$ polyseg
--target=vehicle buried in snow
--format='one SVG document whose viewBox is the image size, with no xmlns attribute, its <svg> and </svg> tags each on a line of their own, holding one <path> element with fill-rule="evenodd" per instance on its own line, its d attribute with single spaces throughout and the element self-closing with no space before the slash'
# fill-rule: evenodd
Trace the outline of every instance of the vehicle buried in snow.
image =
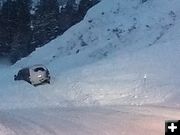
<svg viewBox="0 0 180 135">
<path fill-rule="evenodd" d="M 47 83 L 50 84 L 50 77 L 49 70 L 43 65 L 35 65 L 33 66 L 24 68 L 20 70 L 19 71 L 17 75 L 14 75 L 14 79 L 15 81 L 19 80 L 23 80 L 35 86 Z"/>
</svg>

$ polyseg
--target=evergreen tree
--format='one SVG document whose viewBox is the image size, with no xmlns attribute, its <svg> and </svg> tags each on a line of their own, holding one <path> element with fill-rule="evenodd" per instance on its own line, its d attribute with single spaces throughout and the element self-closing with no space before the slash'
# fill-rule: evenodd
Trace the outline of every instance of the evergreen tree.
<svg viewBox="0 0 180 135">
<path fill-rule="evenodd" d="M 17 7 L 16 2 L 11 0 L 7 0 L 4 4 L 2 8 L 1 21 L 2 30 L 3 34 L 2 41 L 3 39 L 4 44 L 8 44 L 12 42 L 14 34 L 16 33 L 17 29 L 17 24 L 18 26 L 17 19 Z"/>
<path fill-rule="evenodd" d="M 32 52 L 36 47 L 42 46 L 66 31 L 69 28 L 73 25 L 82 20 L 88 9 L 98 2 L 98 0 L 81 0 L 80 5 L 76 4 L 76 0 L 67 0 L 67 5 L 59 13 L 59 5 L 58 0 L 40 0 L 38 6 L 34 9 L 35 13 L 30 15 L 31 5 L 31 0 L 6 0 L 2 7 L 0 11 L 0 55 L 8 55 L 13 63 L 19 59 L 26 56 Z"/>
<path fill-rule="evenodd" d="M 61 33 L 62 33 L 75 23 L 77 19 L 76 16 L 77 18 L 77 12 L 73 7 L 74 3 L 75 5 L 75 0 L 68 0 L 66 6 L 63 10 L 59 16 L 59 25 Z"/>
<path fill-rule="evenodd" d="M 79 13 L 83 14 L 81 15 L 84 16 L 85 15 L 89 8 L 90 8 L 99 2 L 101 0 L 81 0 L 79 6 Z"/>
<path fill-rule="evenodd" d="M 16 5 L 16 30 L 12 38 L 12 42 L 10 44 L 11 48 L 10 55 L 10 59 L 12 63 L 16 62 L 16 61 L 22 57 L 23 57 L 27 56 L 29 52 L 28 48 L 30 43 L 31 37 L 30 20 L 30 7 L 31 1 L 29 0 L 17 0 L 15 1 Z"/>
<path fill-rule="evenodd" d="M 50 14 L 48 13 L 56 15 L 59 13 L 59 5 L 58 0 L 40 0 L 40 4 L 38 10 L 38 11 L 40 14 L 41 15 Z"/>
<path fill-rule="evenodd" d="M 17 18 L 16 18 L 18 25 L 18 31 L 21 32 L 26 32 L 30 30 L 30 15 L 31 17 L 30 12 L 30 10 L 31 0 L 16 0 L 17 10 Z"/>
<path fill-rule="evenodd" d="M 36 47 L 37 47 L 41 46 L 53 39 L 57 36 L 59 31 L 58 22 L 59 8 L 59 4 L 57 0 L 40 0 L 40 2 L 38 6 L 38 8 L 34 17 L 33 18 L 32 22 L 34 27 L 33 35 L 33 39 L 31 43 L 32 45 L 32 49 Z"/>
</svg>

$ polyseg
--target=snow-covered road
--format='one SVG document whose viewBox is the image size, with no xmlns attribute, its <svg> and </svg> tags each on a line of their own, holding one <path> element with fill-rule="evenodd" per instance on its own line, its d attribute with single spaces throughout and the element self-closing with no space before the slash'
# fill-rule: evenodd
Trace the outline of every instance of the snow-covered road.
<svg viewBox="0 0 180 135">
<path fill-rule="evenodd" d="M 164 130 L 165 128 L 164 124 L 165 120 L 172 119 L 178 119 L 180 115 L 180 109 L 166 108 L 161 107 L 143 106 L 108 106 L 104 107 L 89 107 L 91 108 L 86 107 L 72 108 L 74 107 L 66 108 L 31 109 L 17 110 L 8 110 L 0 112 L 0 135 L 133 135 L 131 134 L 138 135 L 160 135 L 164 134 Z"/>
</svg>

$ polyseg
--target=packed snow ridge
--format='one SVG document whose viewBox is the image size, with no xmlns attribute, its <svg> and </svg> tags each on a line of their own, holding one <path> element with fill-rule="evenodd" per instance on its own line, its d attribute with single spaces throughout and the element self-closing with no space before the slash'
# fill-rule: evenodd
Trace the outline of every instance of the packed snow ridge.
<svg viewBox="0 0 180 135">
<path fill-rule="evenodd" d="M 81 135 L 117 135 L 121 134 L 126 135 L 160 135 L 164 134 L 164 120 L 179 119 L 180 113 L 180 69 L 180 37 L 180 8 L 180 4 L 179 0 L 148 0 L 143 3 L 139 0 L 102 0 L 99 4 L 90 9 L 83 21 L 71 28 L 61 36 L 47 44 L 45 47 L 38 48 L 29 56 L 19 61 L 14 66 L 9 66 L 5 59 L 0 59 L 0 134 L 3 135 L 53 135 L 72 135 L 76 134 Z M 13 77 L 21 68 L 35 64 L 44 64 L 50 71 L 52 78 L 50 85 L 43 85 L 35 87 L 23 81 L 14 82 Z"/>
<path fill-rule="evenodd" d="M 180 24 L 179 16 L 180 10 L 180 3 L 176 0 L 171 1 L 167 0 L 149 0 L 143 4 L 138 0 L 103 0 L 89 11 L 83 21 L 72 27 L 61 36 L 47 44 L 45 47 L 38 48 L 29 56 L 21 60 L 14 65 L 8 68 L 1 68 L 0 85 L 0 109 L 19 108 L 24 108 L 50 106 L 83 106 L 106 105 L 145 105 L 150 104 L 157 105 L 157 104 L 180 107 L 180 93 L 179 89 L 180 85 L 180 60 L 179 30 Z M 52 78 L 52 83 L 49 85 L 43 85 L 38 87 L 34 87 L 24 81 L 14 82 L 13 76 L 17 71 L 23 67 L 29 66 L 35 64 L 44 64 L 49 68 Z"/>
</svg>

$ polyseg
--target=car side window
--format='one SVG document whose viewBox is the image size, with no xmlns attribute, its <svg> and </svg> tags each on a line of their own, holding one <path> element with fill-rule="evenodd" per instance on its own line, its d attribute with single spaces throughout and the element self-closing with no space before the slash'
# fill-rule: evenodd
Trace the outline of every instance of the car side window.
<svg viewBox="0 0 180 135">
<path fill-rule="evenodd" d="M 39 68 L 35 68 L 34 71 L 36 72 L 41 71 L 45 71 L 45 69 L 41 67 L 37 67 Z"/>
</svg>

